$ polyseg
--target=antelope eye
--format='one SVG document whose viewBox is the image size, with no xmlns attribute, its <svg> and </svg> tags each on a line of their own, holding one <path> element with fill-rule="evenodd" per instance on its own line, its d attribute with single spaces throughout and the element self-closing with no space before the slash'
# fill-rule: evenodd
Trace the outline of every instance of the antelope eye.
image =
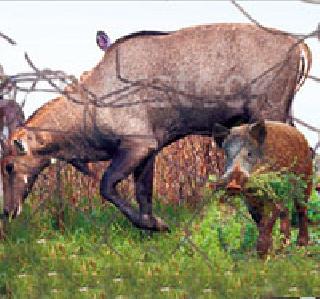
<svg viewBox="0 0 320 299">
<path fill-rule="evenodd" d="M 13 172 L 14 168 L 14 164 L 12 163 L 8 163 L 5 167 L 6 172 L 9 174 L 11 174 Z"/>
</svg>

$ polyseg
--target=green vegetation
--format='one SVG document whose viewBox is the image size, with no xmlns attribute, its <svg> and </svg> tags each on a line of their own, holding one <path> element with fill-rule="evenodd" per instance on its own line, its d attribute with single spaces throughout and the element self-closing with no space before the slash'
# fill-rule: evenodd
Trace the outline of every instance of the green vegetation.
<svg viewBox="0 0 320 299">
<path fill-rule="evenodd" d="M 308 207 L 308 217 L 311 222 L 315 224 L 319 224 L 320 226 L 320 203 L 319 196 L 315 190 L 314 189 L 307 205 Z"/>
<path fill-rule="evenodd" d="M 266 260 L 257 259 L 255 248 L 257 230 L 240 198 L 234 198 L 234 208 L 222 203 L 218 200 L 219 194 L 206 194 L 204 203 L 200 203 L 196 210 L 169 205 L 156 204 L 155 213 L 167 221 L 172 229 L 171 233 L 165 234 L 142 232 L 135 228 L 111 205 L 103 205 L 96 199 L 90 202 L 85 198 L 76 206 L 68 205 L 64 207 L 64 226 L 60 230 L 56 218 L 58 204 L 52 202 L 35 212 L 32 207 L 35 203 L 32 199 L 25 205 L 23 214 L 8 225 L 7 240 L 0 242 L 0 296 L 16 298 L 184 298 L 252 298 L 268 296 L 320 296 L 320 233 L 317 227 L 310 227 L 311 245 L 306 248 L 300 248 L 295 245 L 296 229 L 292 234 L 292 244 L 284 248 L 280 249 L 279 222 L 274 231 L 274 249 Z M 319 201 L 314 193 L 312 202 L 319 205 Z"/>
<path fill-rule="evenodd" d="M 257 173 L 251 176 L 245 186 L 247 192 L 254 196 L 257 199 L 262 200 L 269 203 L 280 203 L 286 208 L 290 211 L 290 215 L 296 212 L 295 210 L 294 201 L 301 205 L 305 205 L 305 194 L 307 186 L 306 181 L 298 177 L 294 173 L 279 171 L 271 171 L 273 172 L 261 173 Z"/>
</svg>

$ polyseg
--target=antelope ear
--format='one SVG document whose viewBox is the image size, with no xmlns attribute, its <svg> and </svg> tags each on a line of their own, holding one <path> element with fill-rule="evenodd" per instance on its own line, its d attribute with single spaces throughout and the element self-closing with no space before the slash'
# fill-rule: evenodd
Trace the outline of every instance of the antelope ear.
<svg viewBox="0 0 320 299">
<path fill-rule="evenodd" d="M 213 125 L 212 132 L 212 137 L 215 141 L 219 147 L 221 147 L 224 140 L 230 133 L 230 129 L 218 123 L 216 123 Z"/>
<path fill-rule="evenodd" d="M 18 154 L 22 155 L 27 154 L 27 149 L 23 141 L 19 139 L 15 139 L 13 142 L 14 145 L 18 153 Z"/>
<path fill-rule="evenodd" d="M 257 141 L 259 145 L 262 145 L 264 143 L 266 136 L 267 132 L 266 131 L 265 121 L 263 120 L 253 124 L 250 128 L 250 129 L 249 133 L 252 138 Z"/>
</svg>

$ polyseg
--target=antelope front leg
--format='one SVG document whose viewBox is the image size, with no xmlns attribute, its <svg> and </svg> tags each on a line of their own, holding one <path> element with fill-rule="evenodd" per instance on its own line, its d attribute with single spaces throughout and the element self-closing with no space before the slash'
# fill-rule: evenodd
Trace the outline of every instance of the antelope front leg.
<svg viewBox="0 0 320 299">
<path fill-rule="evenodd" d="M 159 218 L 152 216 L 150 207 L 151 203 L 148 192 L 151 190 L 145 190 L 142 188 L 143 184 L 138 184 L 139 188 L 140 211 L 146 212 L 148 216 L 144 217 L 136 210 L 126 201 L 121 198 L 116 190 L 117 183 L 127 177 L 130 173 L 134 171 L 140 166 L 152 155 L 153 151 L 142 145 L 136 145 L 131 148 L 120 148 L 113 158 L 111 164 L 105 172 L 102 178 L 100 186 L 100 193 L 102 197 L 111 202 L 132 222 L 132 224 L 139 228 L 157 231 L 164 231 L 168 230 L 168 226 Z M 144 177 L 144 167 L 142 167 L 141 178 L 138 177 L 138 181 Z M 147 195 L 142 193 L 147 192 Z M 146 171 L 148 174 L 148 167 Z"/>
</svg>

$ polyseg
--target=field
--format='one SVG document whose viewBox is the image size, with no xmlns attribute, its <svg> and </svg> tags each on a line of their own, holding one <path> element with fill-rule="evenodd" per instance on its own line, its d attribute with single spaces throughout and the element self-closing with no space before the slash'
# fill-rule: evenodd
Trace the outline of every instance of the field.
<svg viewBox="0 0 320 299">
<path fill-rule="evenodd" d="M 162 204 L 156 199 L 155 213 L 167 221 L 171 228 L 171 233 L 162 234 L 141 232 L 135 228 L 114 208 L 107 204 L 102 205 L 98 199 L 91 199 L 89 207 L 87 198 L 83 198 L 77 205 L 64 206 L 64 220 L 63 225 L 57 223 L 57 202 L 53 199 L 36 212 L 32 207 L 36 199 L 32 198 L 25 204 L 23 214 L 16 220 L 9 223 L 7 238 L 0 243 L 0 296 L 11 298 L 250 298 L 280 296 L 320 296 L 320 230 L 315 226 L 310 227 L 311 245 L 306 248 L 300 248 L 295 245 L 296 229 L 293 230 L 291 245 L 281 249 L 278 225 L 274 231 L 274 248 L 265 260 L 258 259 L 255 252 L 256 228 L 246 211 L 246 207 L 239 201 L 236 209 L 218 201 L 215 195 L 207 191 L 203 203 L 192 209 L 187 207 L 170 204 Z M 314 191 L 312 198 L 312 204 L 318 205 L 319 200 Z"/>
</svg>

